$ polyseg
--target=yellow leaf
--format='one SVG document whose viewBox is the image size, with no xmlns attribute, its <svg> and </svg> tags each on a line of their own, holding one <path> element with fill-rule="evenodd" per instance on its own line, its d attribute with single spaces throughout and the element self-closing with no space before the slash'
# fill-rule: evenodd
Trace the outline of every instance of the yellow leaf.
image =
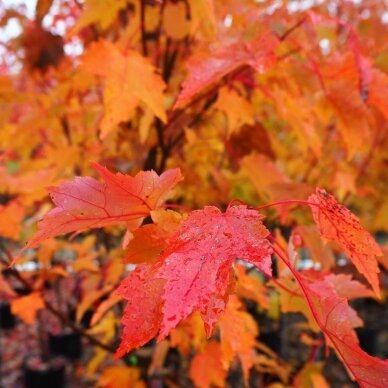
<svg viewBox="0 0 388 388">
<path fill-rule="evenodd" d="M 315 332 L 319 332 L 320 330 L 310 310 L 306 301 L 303 297 L 298 287 L 293 279 L 289 278 L 283 278 L 279 283 L 284 287 L 282 287 L 274 283 L 271 284 L 276 288 L 276 290 L 279 294 L 280 308 L 282 313 L 297 312 L 301 313 L 305 315 L 308 321 L 310 328 Z"/>
<path fill-rule="evenodd" d="M 203 33 L 206 38 L 210 39 L 214 38 L 217 31 L 216 18 L 214 10 L 214 5 L 213 0 L 189 0 L 190 9 L 191 15 L 191 34 L 195 34 L 199 31 Z"/>
<path fill-rule="evenodd" d="M 92 318 L 91 322 L 91 326 L 93 326 L 98 323 L 98 322 L 108 310 L 118 303 L 122 300 L 121 296 L 115 293 L 113 293 L 107 298 L 109 299 L 104 300 L 98 307 Z"/>
<path fill-rule="evenodd" d="M 228 122 L 228 136 L 239 130 L 238 129 L 245 124 L 254 125 L 254 111 L 253 107 L 246 99 L 241 96 L 235 91 L 226 87 L 224 87 L 219 90 L 218 98 L 214 107 L 222 111 L 226 115 Z"/>
<path fill-rule="evenodd" d="M 110 310 L 94 327 L 90 328 L 87 332 L 92 335 L 96 335 L 100 337 L 100 338 L 104 343 L 108 343 L 114 339 L 116 335 L 116 331 L 117 319 L 116 315 Z"/>
<path fill-rule="evenodd" d="M 148 138 L 152 125 L 154 121 L 154 114 L 148 109 L 146 109 L 144 115 L 140 118 L 139 129 L 139 137 L 140 143 L 144 144 Z"/>
<path fill-rule="evenodd" d="M 206 335 L 202 318 L 198 312 L 195 312 L 186 319 L 179 324 L 176 328 L 172 330 L 170 334 L 171 346 L 174 347 L 178 347 L 179 350 L 183 355 L 188 356 L 192 348 L 196 351 L 203 350 L 204 346 L 206 342 Z"/>
<path fill-rule="evenodd" d="M 316 363 L 308 362 L 304 366 L 300 372 L 295 376 L 293 383 L 293 387 L 301 387 L 322 388 L 330 388 L 328 383 L 322 374 L 324 364 L 320 362 Z"/>
<path fill-rule="evenodd" d="M 112 286 L 107 286 L 101 289 L 88 292 L 77 306 L 76 315 L 76 322 L 80 322 L 83 316 L 88 309 L 99 299 L 107 293 L 112 290 Z"/>
<path fill-rule="evenodd" d="M 163 28 L 167 35 L 172 38 L 179 40 L 184 38 L 189 34 L 190 30 L 190 22 L 188 19 L 188 13 L 184 2 L 180 2 L 176 3 L 168 2 L 165 6 L 163 14 Z"/>
<path fill-rule="evenodd" d="M 84 6 L 83 12 L 74 27 L 70 30 L 69 35 L 72 36 L 77 33 L 83 28 L 93 23 L 97 23 L 104 29 L 108 28 L 113 22 L 116 19 L 118 11 L 124 8 L 127 4 L 127 0 L 86 0 Z"/>
<path fill-rule="evenodd" d="M 93 356 L 88 363 L 86 367 L 86 371 L 87 375 L 92 376 L 96 371 L 101 364 L 105 359 L 106 357 L 110 356 L 110 353 L 109 353 L 103 349 L 99 348 L 100 347 L 95 347 L 95 352 Z"/>
</svg>

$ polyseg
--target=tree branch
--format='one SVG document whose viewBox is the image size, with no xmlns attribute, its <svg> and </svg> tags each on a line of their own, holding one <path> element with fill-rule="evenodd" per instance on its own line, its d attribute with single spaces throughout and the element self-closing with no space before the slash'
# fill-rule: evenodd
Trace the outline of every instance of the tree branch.
<svg viewBox="0 0 388 388">
<path fill-rule="evenodd" d="M 145 17 L 145 0 L 141 0 L 140 3 L 140 19 L 141 35 L 142 51 L 144 56 L 148 56 L 148 51 L 146 39 Z"/>
<path fill-rule="evenodd" d="M 74 332 L 89 340 L 90 343 L 103 349 L 111 353 L 115 353 L 115 348 L 102 342 L 97 338 L 91 335 L 70 320 L 58 310 L 48 301 L 44 299 L 45 306 L 47 309 L 49 311 L 59 319 L 63 325 L 69 328 Z M 20 272 L 14 267 L 9 269 L 9 271 L 13 271 L 11 273 L 29 292 L 34 290 L 32 286 L 28 280 L 24 278 Z M 13 260 L 13 256 L 9 250 L 5 246 L 1 241 L 0 244 L 0 248 L 4 253 L 7 257 L 7 259 L 0 257 L 0 261 L 8 267 Z"/>
</svg>

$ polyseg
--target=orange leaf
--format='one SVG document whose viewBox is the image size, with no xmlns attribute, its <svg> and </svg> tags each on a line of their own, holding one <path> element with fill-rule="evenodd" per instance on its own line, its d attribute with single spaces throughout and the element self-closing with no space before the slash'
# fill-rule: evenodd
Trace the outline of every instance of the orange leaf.
<svg viewBox="0 0 388 388">
<path fill-rule="evenodd" d="M 21 231 L 21 226 L 22 222 L 25 212 L 23 207 L 16 201 L 13 201 L 4 206 L 0 204 L 0 235 L 6 238 L 14 239 L 18 239 Z"/>
<path fill-rule="evenodd" d="M 116 365 L 105 368 L 97 384 L 98 387 L 109 388 L 121 388 L 125 387 L 138 388 L 145 388 L 146 386 L 144 382 L 140 380 L 141 374 L 139 369 L 134 367 L 129 367 L 122 365 Z"/>
<path fill-rule="evenodd" d="M 333 253 L 328 245 L 323 243 L 320 237 L 319 231 L 315 225 L 306 226 L 304 225 L 300 225 L 293 231 L 301 235 L 303 242 L 304 246 L 308 249 L 312 257 L 312 260 L 321 264 L 323 270 L 327 270 L 331 268 L 335 265 L 335 258 Z"/>
<path fill-rule="evenodd" d="M 180 352 L 184 355 L 188 356 L 192 348 L 197 352 L 198 350 L 202 350 L 206 341 L 206 334 L 204 329 L 203 320 L 198 312 L 195 312 L 188 317 L 188 318 L 184 320 L 174 329 L 170 333 L 170 339 L 172 347 L 178 347 Z"/>
<path fill-rule="evenodd" d="M 133 238 L 128 244 L 124 259 L 127 262 L 136 264 L 143 262 L 152 262 L 156 259 L 167 244 L 167 241 L 178 228 L 181 221 L 181 217 L 178 213 L 168 210 L 159 209 L 151 212 L 151 217 L 155 223 L 146 225 L 143 226 L 133 232 Z"/>
<path fill-rule="evenodd" d="M 224 387 L 225 385 L 226 372 L 221 363 L 222 355 L 220 344 L 210 341 L 207 345 L 204 351 L 195 355 L 191 363 L 190 370 L 190 377 L 194 382 L 196 387 L 201 388 L 208 388 L 212 386 L 219 387 Z"/>
<path fill-rule="evenodd" d="M 163 92 L 165 85 L 162 79 L 155 71 L 149 60 L 143 57 L 136 51 L 130 50 L 124 54 L 113 44 L 105 40 L 100 41 L 92 44 L 86 53 L 83 60 L 83 66 L 87 71 L 105 78 L 104 100 L 105 112 L 103 120 L 101 124 L 101 137 L 103 138 L 111 131 L 122 121 L 128 120 L 130 114 L 140 103 L 144 103 L 155 115 L 165 122 L 167 118 L 165 113 Z"/>
<path fill-rule="evenodd" d="M 332 85 L 328 93 L 328 97 L 334 108 L 338 122 L 338 126 L 342 137 L 346 145 L 349 160 L 369 142 L 370 138 L 370 131 L 369 122 L 370 113 L 367 107 L 362 100 L 357 89 L 347 82 L 348 81 L 341 80 Z"/>
<path fill-rule="evenodd" d="M 254 274 L 248 274 L 245 268 L 241 265 L 236 264 L 235 269 L 237 277 L 236 294 L 241 297 L 248 299 L 253 300 L 263 309 L 268 309 L 269 305 L 268 296 L 268 290 L 258 276 L 254 276 Z"/>
<path fill-rule="evenodd" d="M 247 174 L 258 193 L 262 195 L 264 194 L 270 196 L 271 194 L 270 187 L 276 183 L 284 183 L 289 182 L 289 178 L 282 172 L 278 165 L 267 156 L 262 154 L 252 154 L 245 157 L 241 160 L 241 164 L 242 168 Z"/>
<path fill-rule="evenodd" d="M 45 307 L 44 302 L 40 292 L 34 292 L 28 295 L 20 297 L 16 299 L 11 302 L 11 310 L 14 315 L 16 315 L 29 325 L 35 322 L 37 311 Z"/>
<path fill-rule="evenodd" d="M 229 299 L 226 310 L 221 314 L 219 322 L 221 337 L 222 363 L 225 369 L 228 370 L 234 358 L 238 356 L 241 361 L 245 381 L 248 386 L 249 369 L 254 365 L 254 351 L 253 351 L 258 333 L 258 328 L 256 323 L 250 314 L 242 310 L 242 305 L 236 296 L 232 295 Z"/>
<path fill-rule="evenodd" d="M 162 251 L 166 244 L 166 241 L 159 229 L 155 224 L 149 224 L 141 227 L 133 232 L 133 238 L 128 244 L 124 259 L 126 263 L 131 263 L 136 264 L 144 262 L 153 262 L 159 255 Z"/>
</svg>

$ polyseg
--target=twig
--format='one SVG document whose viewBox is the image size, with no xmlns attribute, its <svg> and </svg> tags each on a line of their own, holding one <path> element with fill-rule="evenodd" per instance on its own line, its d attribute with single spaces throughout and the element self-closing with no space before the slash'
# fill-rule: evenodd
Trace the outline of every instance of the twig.
<svg viewBox="0 0 388 388">
<path fill-rule="evenodd" d="M 281 41 L 284 41 L 287 37 L 299 27 L 306 21 L 306 17 L 305 17 L 300 20 L 294 25 L 286 31 L 281 35 L 277 38 Z"/>
<path fill-rule="evenodd" d="M 141 0 L 140 3 L 140 19 L 141 35 L 142 51 L 144 56 L 148 56 L 148 51 L 146 39 L 145 17 L 145 0 Z"/>
</svg>

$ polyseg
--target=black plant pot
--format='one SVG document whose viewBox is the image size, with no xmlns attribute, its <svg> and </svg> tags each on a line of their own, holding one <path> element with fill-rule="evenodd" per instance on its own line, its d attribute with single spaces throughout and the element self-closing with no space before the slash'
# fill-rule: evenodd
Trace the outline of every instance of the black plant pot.
<svg viewBox="0 0 388 388">
<path fill-rule="evenodd" d="M 260 333 L 259 340 L 268 347 L 272 350 L 278 353 L 281 351 L 281 340 L 279 331 L 269 331 L 264 333 Z"/>
<path fill-rule="evenodd" d="M 65 357 L 70 360 L 75 360 L 79 359 L 82 355 L 83 348 L 80 334 L 76 333 L 63 333 L 59 334 L 49 334 L 49 346 L 51 354 L 61 355 Z"/>
<path fill-rule="evenodd" d="M 32 291 L 22 286 L 18 286 L 20 287 L 15 287 L 15 289 L 14 289 L 16 293 L 20 296 L 25 296 L 30 294 L 31 292 Z"/>
<path fill-rule="evenodd" d="M 377 355 L 377 339 L 378 331 L 374 329 L 364 328 L 357 328 L 356 331 L 359 340 L 360 346 L 364 351 L 371 355 Z"/>
<path fill-rule="evenodd" d="M 44 362 L 39 356 L 32 356 L 25 361 L 24 368 L 24 378 L 25 388 L 65 388 L 65 360 L 60 357 L 55 357 Z"/>
<path fill-rule="evenodd" d="M 14 315 L 12 314 L 10 304 L 7 302 L 1 302 L 0 305 L 0 329 L 12 329 L 15 325 L 16 323 Z"/>
</svg>

